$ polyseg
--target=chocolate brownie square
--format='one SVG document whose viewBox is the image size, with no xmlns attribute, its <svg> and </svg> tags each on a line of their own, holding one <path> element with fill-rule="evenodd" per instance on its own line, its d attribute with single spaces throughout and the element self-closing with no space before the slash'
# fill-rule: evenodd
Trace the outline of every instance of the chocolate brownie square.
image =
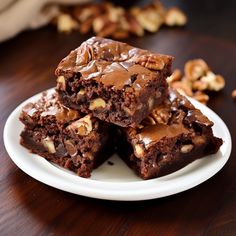
<svg viewBox="0 0 236 236">
<path fill-rule="evenodd" d="M 189 102 L 186 97 L 180 95 L 177 91 L 169 89 L 169 94 L 167 99 L 155 109 L 152 112 L 147 118 L 145 118 L 137 128 L 131 128 L 126 129 L 122 128 L 118 130 L 119 137 L 118 141 L 119 145 L 118 152 L 129 165 L 136 171 L 141 178 L 146 179 L 153 178 L 171 173 L 187 165 L 197 159 L 217 152 L 222 144 L 222 139 L 214 137 L 212 129 L 213 123 Z"/>
<path fill-rule="evenodd" d="M 95 118 L 91 114 L 85 115 L 81 115 L 79 112 L 66 107 L 59 102 L 57 94 L 43 93 L 42 97 L 35 103 L 28 103 L 23 109 L 20 116 L 20 120 L 24 123 L 25 127 L 21 134 L 21 144 L 27 148 L 33 153 L 35 153 L 45 158 L 50 161 L 75 172 L 82 177 L 88 177 L 91 175 L 91 171 L 105 161 L 112 153 L 113 146 L 109 137 L 110 125 Z"/>
<path fill-rule="evenodd" d="M 57 82 L 57 89 L 60 100 L 64 105 L 74 109 L 77 109 L 85 113 L 92 113 L 92 115 L 104 121 L 109 122 L 124 127 L 130 126 L 134 127 L 138 124 L 158 105 L 166 98 L 167 86 L 166 77 L 170 75 L 171 71 L 172 57 L 167 55 L 155 54 L 148 51 L 133 47 L 127 44 L 111 40 L 98 37 L 92 37 L 83 43 L 76 49 L 70 52 L 68 56 L 61 61 L 56 70 Z"/>
</svg>

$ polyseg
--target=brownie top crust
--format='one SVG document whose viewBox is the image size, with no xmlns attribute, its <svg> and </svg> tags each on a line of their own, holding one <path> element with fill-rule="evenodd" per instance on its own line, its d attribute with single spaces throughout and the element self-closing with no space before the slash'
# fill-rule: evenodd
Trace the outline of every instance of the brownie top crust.
<svg viewBox="0 0 236 236">
<path fill-rule="evenodd" d="M 92 79 L 109 87 L 119 90 L 123 89 L 124 86 L 132 86 L 134 89 L 139 90 L 146 85 L 147 82 L 155 79 L 160 71 L 164 70 L 169 71 L 173 58 L 174 57 L 159 54 L 155 54 L 148 51 L 133 47 L 127 44 L 99 37 L 92 37 L 83 43 L 76 49 L 70 52 L 68 56 L 61 61 L 56 70 L 56 75 L 58 76 L 62 75 L 68 79 L 73 76 L 79 74 L 78 78 L 86 80 Z"/>
<path fill-rule="evenodd" d="M 59 123 L 63 124 L 77 119 L 81 119 L 81 115 L 76 111 L 66 107 L 59 102 L 58 97 L 56 93 L 50 93 L 44 92 L 43 94 L 37 103 L 29 103 L 23 107 L 20 119 L 24 122 L 22 123 L 33 124 L 33 122 L 32 118 L 34 119 L 34 123 L 38 122 L 43 124 L 45 116 L 50 116 L 54 118 L 58 124 Z"/>
<path fill-rule="evenodd" d="M 188 134 L 189 132 L 189 130 L 185 128 L 183 124 L 174 124 L 169 126 L 164 124 L 158 124 L 154 126 L 149 126 L 144 128 L 141 133 L 138 134 L 138 139 L 143 141 L 144 145 L 147 146 L 152 142 L 154 141 L 157 142 L 163 138 L 166 137 L 170 138 L 175 137 L 182 134 Z"/>
<path fill-rule="evenodd" d="M 197 131 L 204 127 L 213 127 L 213 122 L 211 121 L 190 103 L 187 98 L 181 95 L 175 90 L 169 89 L 169 93 L 168 98 L 161 105 L 154 109 L 148 117 L 144 119 L 137 129 L 129 128 L 128 132 L 132 138 L 135 135 L 139 142 L 143 143 L 146 148 L 153 144 L 159 141 L 163 138 L 170 138 L 175 137 L 182 134 L 186 135 L 190 134 L 193 130 Z"/>
</svg>

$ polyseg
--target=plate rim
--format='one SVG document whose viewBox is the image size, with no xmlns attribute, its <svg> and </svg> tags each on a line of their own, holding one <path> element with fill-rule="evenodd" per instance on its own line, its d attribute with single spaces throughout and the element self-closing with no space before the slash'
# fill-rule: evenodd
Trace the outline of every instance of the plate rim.
<svg viewBox="0 0 236 236">
<path fill-rule="evenodd" d="M 45 184 L 58 189 L 68 192 L 84 196 L 89 197 L 107 200 L 128 201 L 146 200 L 164 197 L 185 191 L 194 187 L 206 181 L 220 171 L 229 159 L 232 147 L 232 140 L 228 128 L 224 122 L 214 111 L 193 99 L 188 97 L 191 103 L 199 109 L 204 108 L 207 113 L 211 113 L 215 118 L 214 123 L 217 121 L 220 123 L 225 134 L 228 139 L 227 148 L 221 161 L 211 163 L 215 168 L 210 169 L 208 175 L 197 177 L 198 171 L 190 174 L 194 176 L 194 180 L 188 182 L 190 183 L 181 184 L 176 187 L 176 182 L 181 181 L 181 178 L 185 179 L 185 175 L 176 179 L 167 185 L 165 181 L 163 183 L 159 182 L 159 186 L 161 185 L 162 192 L 158 192 L 156 188 L 152 188 L 148 191 L 144 191 L 139 187 L 146 183 L 152 187 L 157 180 L 161 180 L 170 175 L 168 175 L 150 180 L 142 180 L 135 182 L 109 182 L 83 178 L 69 174 L 64 175 L 66 172 L 57 168 L 57 167 L 52 168 L 51 163 L 43 159 L 42 161 L 44 161 L 50 165 L 50 170 L 54 170 L 52 172 L 48 172 L 44 169 L 39 168 L 39 171 L 34 172 L 30 171 L 29 164 L 21 163 L 18 155 L 15 155 L 8 136 L 11 123 L 15 120 L 17 113 L 19 118 L 19 113 L 24 105 L 29 102 L 34 101 L 45 91 L 50 92 L 54 91 L 55 87 L 41 92 L 27 99 L 21 103 L 10 113 L 4 126 L 3 135 L 4 144 L 8 154 L 12 161 L 24 172 L 35 179 Z M 68 186 L 67 181 L 76 179 L 82 184 L 78 187 L 78 183 L 71 181 Z M 104 188 L 112 184 L 116 188 L 111 190 Z M 120 191 L 120 187 L 129 188 L 125 191 Z M 58 177 L 62 176 L 67 178 L 58 181 Z M 130 186 L 136 187 L 130 191 Z M 98 188 L 92 188 L 95 184 Z M 37 155 L 31 153 L 27 152 L 31 155 Z M 176 173 L 183 169 L 173 172 Z M 171 183 L 174 187 L 170 188 Z M 226 143 L 224 142 L 221 149 Z"/>
</svg>

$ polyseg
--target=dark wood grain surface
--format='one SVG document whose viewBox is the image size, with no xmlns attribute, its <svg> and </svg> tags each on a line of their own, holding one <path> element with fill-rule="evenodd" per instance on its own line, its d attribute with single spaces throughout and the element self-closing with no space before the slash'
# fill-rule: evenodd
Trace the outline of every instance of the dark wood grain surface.
<svg viewBox="0 0 236 236">
<path fill-rule="evenodd" d="M 229 160 L 223 169 L 212 178 L 200 185 L 188 191 L 160 199 L 136 202 L 117 202 L 92 199 L 71 194 L 47 186 L 35 180 L 24 173 L 12 162 L 4 148 L 2 134 L 0 140 L 0 235 L 236 235 L 236 150 L 234 146 Z M 143 38 L 130 38 L 126 41 L 136 46 L 173 55 L 175 59 L 174 68 L 182 68 L 186 60 L 194 58 L 202 58 L 206 60 L 214 72 L 222 74 L 226 80 L 226 88 L 218 94 L 212 94 L 209 107 L 221 116 L 229 128 L 232 136 L 233 146 L 236 139 L 236 103 L 231 97 L 231 90 L 236 87 L 236 32 L 235 21 L 236 3 L 232 1 L 166 1 L 166 5 L 172 3 L 180 6 L 188 13 L 189 23 L 187 27 L 179 29 L 162 28 L 157 34 L 148 34 Z M 24 100 L 41 91 L 55 86 L 54 70 L 61 58 L 87 38 L 76 33 L 69 35 L 58 34 L 53 27 L 47 27 L 33 32 L 25 32 L 13 39 L 0 44 L 0 129 L 2 133 L 6 119 L 14 108 Z"/>
</svg>

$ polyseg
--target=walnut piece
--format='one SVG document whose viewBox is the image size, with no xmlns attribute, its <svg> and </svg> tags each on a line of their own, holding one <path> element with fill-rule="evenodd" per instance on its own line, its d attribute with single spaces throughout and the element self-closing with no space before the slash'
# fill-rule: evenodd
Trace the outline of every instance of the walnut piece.
<svg viewBox="0 0 236 236">
<path fill-rule="evenodd" d="M 60 90 L 65 90 L 66 88 L 66 84 L 64 76 L 59 76 L 57 79 L 57 88 Z"/>
<path fill-rule="evenodd" d="M 93 4 L 95 5 L 91 4 L 90 4 L 83 7 L 80 5 L 74 10 L 74 15 L 77 20 L 81 23 L 91 18 L 93 18 L 98 15 L 101 14 L 101 9 L 97 6 L 99 5 Z"/>
<path fill-rule="evenodd" d="M 159 14 L 154 10 L 150 8 L 146 9 L 145 9 L 137 13 L 136 18 L 139 23 L 143 28 L 144 29 L 150 32 L 154 32 L 158 31 L 158 30 L 162 24 L 163 24 L 164 20 L 163 16 Z"/>
<path fill-rule="evenodd" d="M 59 14 L 57 18 L 57 27 L 59 32 L 68 33 L 69 33 L 73 30 L 78 29 L 79 27 L 78 23 L 68 14 Z"/>
<path fill-rule="evenodd" d="M 76 156 L 78 151 L 72 140 L 66 140 L 64 141 L 65 147 L 70 156 L 72 157 Z"/>
<path fill-rule="evenodd" d="M 170 84 L 176 81 L 180 81 L 182 77 L 182 74 L 180 70 L 179 69 L 175 69 L 171 76 L 167 77 L 167 81 L 169 85 Z"/>
<path fill-rule="evenodd" d="M 83 9 L 79 12 L 75 12 L 75 15 L 77 19 L 81 22 L 83 22 L 87 20 L 91 17 L 92 17 L 94 13 L 93 10 L 94 9 L 91 4 L 91 7 L 87 7 Z"/>
<path fill-rule="evenodd" d="M 80 95 L 84 95 L 85 94 L 85 90 L 84 89 L 80 89 L 80 91 L 76 94 Z"/>
<path fill-rule="evenodd" d="M 206 141 L 206 137 L 204 136 L 195 136 L 192 140 L 193 143 L 197 146 L 203 145 Z"/>
<path fill-rule="evenodd" d="M 184 69 L 185 75 L 188 80 L 192 81 L 196 80 L 205 75 L 209 70 L 209 68 L 205 61 L 201 59 L 193 59 L 195 60 L 191 60 L 186 63 Z"/>
<path fill-rule="evenodd" d="M 93 110 L 99 108 L 105 108 L 106 104 L 106 102 L 101 98 L 95 98 L 97 99 L 93 99 L 90 103 L 89 108 L 89 110 Z"/>
<path fill-rule="evenodd" d="M 207 83 L 207 88 L 205 88 L 211 91 L 218 91 L 224 88 L 225 84 L 225 81 L 223 77 L 219 75 L 215 75 L 213 72 L 209 71 L 210 72 L 207 72 L 206 76 L 204 76 L 199 80 L 205 83 L 206 85 Z"/>
<path fill-rule="evenodd" d="M 90 115 L 86 115 L 86 116 L 76 121 L 75 121 L 68 126 L 67 129 L 68 129 L 72 132 L 77 134 L 81 136 L 85 136 L 89 134 L 92 130 L 93 128 L 92 124 L 91 117 Z"/>
<path fill-rule="evenodd" d="M 186 16 L 180 9 L 176 7 L 171 7 L 173 8 L 168 9 L 165 16 L 165 20 L 164 21 L 167 26 L 182 26 L 186 25 L 187 21 L 187 17 Z"/>
<path fill-rule="evenodd" d="M 122 7 L 113 7 L 111 4 L 109 8 L 108 6 L 108 19 L 113 22 L 119 22 L 122 16 L 124 15 L 125 11 Z"/>
<path fill-rule="evenodd" d="M 157 125 L 157 123 L 162 124 L 168 124 L 168 122 L 171 116 L 171 113 L 169 109 L 164 107 L 161 107 L 163 108 L 159 108 L 154 110 L 153 111 L 150 115 L 156 122 Z"/>
<path fill-rule="evenodd" d="M 116 32 L 117 28 L 117 23 L 113 22 L 110 19 L 109 21 L 109 16 L 106 14 L 104 14 L 96 17 L 93 22 L 93 29 L 96 34 L 101 37 L 107 37 L 111 35 Z"/>
<path fill-rule="evenodd" d="M 144 150 L 142 146 L 143 145 L 137 144 L 134 146 L 134 152 L 136 157 L 141 158 L 143 158 L 144 152 Z"/>
<path fill-rule="evenodd" d="M 201 79 L 199 80 L 193 81 L 192 86 L 193 89 L 196 90 L 202 91 L 207 89 L 208 88 L 208 84 L 204 81 Z"/>
<path fill-rule="evenodd" d="M 180 150 L 180 152 L 185 154 L 186 153 L 190 153 L 188 152 L 192 151 L 193 147 L 194 148 L 193 144 L 186 144 L 182 146 Z"/>
<path fill-rule="evenodd" d="M 78 112 L 62 105 L 61 106 L 59 110 L 58 108 L 58 113 L 57 111 L 56 116 L 57 122 L 69 122 L 79 118 L 80 116 Z"/>
<path fill-rule="evenodd" d="M 103 29 L 105 25 L 108 21 L 108 19 L 104 16 L 98 16 L 98 18 L 97 16 L 93 22 L 93 31 L 96 33 L 98 33 Z"/>
<path fill-rule="evenodd" d="M 48 150 L 48 152 L 52 154 L 56 152 L 56 151 L 53 140 L 48 136 L 42 140 L 42 143 L 44 147 Z"/>
<path fill-rule="evenodd" d="M 171 87 L 175 89 L 180 93 L 183 95 L 192 96 L 193 96 L 193 92 L 192 90 L 191 83 L 185 79 L 184 79 L 180 81 L 176 81 L 171 84 Z"/>
<path fill-rule="evenodd" d="M 141 124 L 146 126 L 150 125 L 163 124 L 168 124 L 168 122 L 171 116 L 171 113 L 169 109 L 164 107 L 158 107 L 158 108 L 153 110 L 142 122 Z"/>
</svg>

